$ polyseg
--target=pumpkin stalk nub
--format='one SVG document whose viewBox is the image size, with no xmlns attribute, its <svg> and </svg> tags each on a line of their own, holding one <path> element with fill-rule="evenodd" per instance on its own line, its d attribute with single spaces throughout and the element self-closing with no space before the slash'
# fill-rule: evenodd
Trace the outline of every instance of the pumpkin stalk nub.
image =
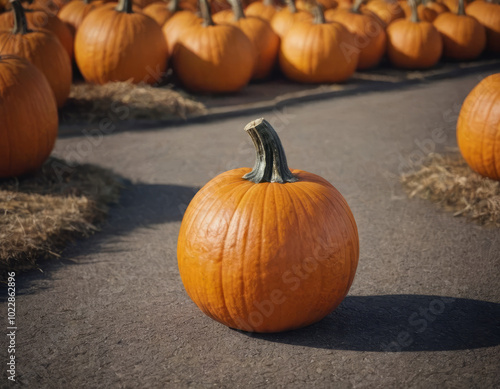
<svg viewBox="0 0 500 389">
<path fill-rule="evenodd" d="M 294 14 L 297 13 L 297 9 L 296 7 L 295 0 L 286 0 L 285 3 L 286 3 L 290 13 Z"/>
<path fill-rule="evenodd" d="M 118 4 L 115 9 L 117 10 L 115 11 L 126 13 L 128 14 L 133 13 L 133 1 L 131 0 L 119 0 L 118 3 Z"/>
<path fill-rule="evenodd" d="M 209 5 L 207 0 L 199 0 L 199 5 L 201 16 L 203 19 L 203 26 L 207 27 L 208 26 L 212 26 L 216 24 L 213 21 L 210 9 L 210 5 Z"/>
<path fill-rule="evenodd" d="M 364 2 L 364 0 L 356 0 L 354 3 L 353 8 L 352 6 L 351 12 L 356 13 L 360 13 L 360 8 L 361 6 Z"/>
<path fill-rule="evenodd" d="M 29 32 L 27 26 L 27 22 L 25 14 L 24 9 L 19 0 L 11 0 L 12 7 L 14 14 L 14 24 L 12 34 L 19 34 L 23 35 Z"/>
<path fill-rule="evenodd" d="M 179 0 L 172 0 L 168 3 L 167 8 L 168 10 L 173 13 L 178 11 L 179 9 Z"/>
<path fill-rule="evenodd" d="M 313 23 L 316 24 L 323 24 L 325 23 L 325 19 L 322 5 L 318 4 L 316 4 L 312 9 L 312 11 L 311 11 L 314 18 Z"/>
<path fill-rule="evenodd" d="M 230 6 L 231 4 L 232 11 L 234 15 L 234 20 L 237 21 L 242 18 L 245 18 L 245 16 L 243 8 L 240 0 L 229 0 Z"/>
<path fill-rule="evenodd" d="M 281 183 L 294 182 L 298 180 L 288 168 L 286 157 L 284 150 L 278 135 L 269 122 L 262 118 L 250 122 L 246 125 L 245 130 L 251 137 L 256 149 L 256 162 L 253 170 L 249 173 L 243 176 L 244 179 L 251 181 L 255 183 L 272 182 Z"/>
<path fill-rule="evenodd" d="M 458 2 L 458 6 L 457 15 L 465 15 L 465 9 L 464 0 L 459 0 Z"/>
<path fill-rule="evenodd" d="M 411 14 L 410 21 L 417 23 L 420 21 L 420 20 L 418 16 L 417 5 L 416 0 L 408 0 L 408 2 L 411 8 Z"/>
</svg>

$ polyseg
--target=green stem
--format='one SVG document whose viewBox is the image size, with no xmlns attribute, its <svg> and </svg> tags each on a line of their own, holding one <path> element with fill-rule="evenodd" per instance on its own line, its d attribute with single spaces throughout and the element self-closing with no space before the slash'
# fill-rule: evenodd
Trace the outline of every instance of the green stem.
<svg viewBox="0 0 500 389">
<path fill-rule="evenodd" d="M 411 8 L 411 14 L 410 21 L 417 23 L 420 21 L 420 20 L 418 16 L 417 5 L 416 0 L 408 0 L 408 2 Z"/>
<path fill-rule="evenodd" d="M 118 4 L 115 9 L 116 11 L 126 13 L 128 14 L 133 13 L 133 8 L 132 10 L 133 2 L 132 0 L 119 0 L 118 3 Z"/>
<path fill-rule="evenodd" d="M 325 23 L 325 19 L 322 5 L 321 4 L 317 4 L 312 8 L 313 22 L 315 24 L 323 24 Z"/>
<path fill-rule="evenodd" d="M 352 13 L 360 13 L 360 8 L 361 6 L 364 2 L 364 0 L 356 0 L 351 10 Z"/>
<path fill-rule="evenodd" d="M 244 128 L 252 139 L 256 150 L 256 162 L 253 170 L 249 173 L 243 176 L 243 178 L 255 183 L 272 182 L 281 183 L 294 182 L 298 180 L 291 172 L 288 167 L 285 153 L 279 137 L 271 125 L 265 119 L 261 118 L 251 122 Z"/>
<path fill-rule="evenodd" d="M 167 7 L 168 10 L 173 13 L 179 11 L 179 0 L 170 0 L 170 1 Z"/>
<path fill-rule="evenodd" d="M 231 4 L 232 11 L 234 15 L 234 20 L 237 21 L 242 18 L 245 18 L 243 7 L 240 0 L 229 0 L 230 6 Z"/>
<path fill-rule="evenodd" d="M 203 19 L 203 26 L 207 27 L 215 25 L 212 18 L 210 9 L 210 5 L 209 5 L 207 0 L 199 0 L 199 6 L 201 14 L 201 16 Z"/>
<path fill-rule="evenodd" d="M 459 0 L 458 2 L 458 6 L 457 15 L 465 15 L 465 9 L 464 0 Z"/>
<path fill-rule="evenodd" d="M 298 12 L 297 11 L 296 5 L 294 0 L 286 0 L 286 3 L 288 8 L 290 12 L 290 13 L 294 14 Z"/>
<path fill-rule="evenodd" d="M 19 34 L 23 35 L 28 33 L 29 31 L 27 27 L 27 22 L 24 9 L 19 0 L 11 0 L 11 3 L 14 15 L 14 25 L 12 30 L 12 34 Z"/>
</svg>

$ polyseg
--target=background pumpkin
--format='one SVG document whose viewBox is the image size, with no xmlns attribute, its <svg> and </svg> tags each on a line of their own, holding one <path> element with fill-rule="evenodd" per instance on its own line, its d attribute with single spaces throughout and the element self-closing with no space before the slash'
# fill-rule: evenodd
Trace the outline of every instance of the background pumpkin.
<svg viewBox="0 0 500 389">
<path fill-rule="evenodd" d="M 0 178 L 17 176 L 37 170 L 49 156 L 54 146 L 58 129 L 58 115 L 56 103 L 53 93 L 47 80 L 41 71 L 24 59 L 14 56 L 0 55 L 0 117 L 2 121 L 0 128 Z"/>
<path fill-rule="evenodd" d="M 303 327 L 322 319 L 340 304 L 351 286 L 357 266 L 359 254 L 359 241 L 355 220 L 344 198 L 332 185 L 319 176 L 300 170 L 289 171 L 280 139 L 267 121 L 260 119 L 250 123 L 245 128 L 252 138 L 257 149 L 257 162 L 253 170 L 249 168 L 235 169 L 221 174 L 205 185 L 195 196 L 185 212 L 178 239 L 177 254 L 180 274 L 187 293 L 203 312 L 212 318 L 232 328 L 257 332 L 277 332 Z M 296 278 L 295 273 L 300 270 L 308 275 L 302 279 Z M 261 304 L 267 304 L 266 315 L 259 314 Z"/>
<path fill-rule="evenodd" d="M 386 29 L 388 40 L 387 51 L 390 62 L 397 67 L 419 69 L 433 67 L 439 60 L 442 53 L 442 39 L 438 31 L 431 23 L 419 20 L 417 12 L 417 8 L 415 0 L 410 0 L 412 5 L 412 14 L 410 19 L 404 19 L 395 21 Z"/>
<path fill-rule="evenodd" d="M 419 19 L 423 21 L 431 22 L 431 23 L 435 20 L 438 15 L 438 13 L 435 9 L 428 7 L 422 3 L 417 5 L 417 11 Z M 399 3 L 405 14 L 405 18 L 410 18 L 411 16 L 412 10 L 411 6 L 408 1 L 403 1 Z"/>
<path fill-rule="evenodd" d="M 184 31 L 202 22 L 202 19 L 195 14 L 189 11 L 180 10 L 182 11 L 175 11 L 173 15 L 167 19 L 162 28 L 162 31 L 168 47 L 171 53 L 175 50 L 175 46 L 177 42 L 179 37 L 184 33 Z"/>
<path fill-rule="evenodd" d="M 75 56 L 77 64 L 85 80 L 95 83 L 102 84 L 112 81 L 124 81 L 131 80 L 135 83 L 143 82 L 153 84 L 158 83 L 167 66 L 168 54 L 167 45 L 160 28 L 156 22 L 142 13 L 132 11 L 132 0 L 121 0 L 118 4 L 107 4 L 91 12 L 84 20 L 77 32 L 75 43 Z"/>
<path fill-rule="evenodd" d="M 17 0 L 12 3 L 15 19 L 15 25 L 12 31 L 0 31 L 0 48 L 2 48 L 2 54 L 6 54 L 16 55 L 26 59 L 38 68 L 46 77 L 55 96 L 58 107 L 62 107 L 66 101 L 70 93 L 72 78 L 72 71 L 71 62 L 66 52 L 55 35 L 46 30 L 28 30 L 25 16 L 23 8 L 20 2 Z"/>
<path fill-rule="evenodd" d="M 59 19 L 61 19 L 68 26 L 74 36 L 85 17 L 90 13 L 90 12 L 99 7 L 104 3 L 99 0 L 72 0 L 63 7 L 58 14 Z"/>
<path fill-rule="evenodd" d="M 471 16 L 465 15 L 464 5 L 464 1 L 460 0 L 457 14 L 447 12 L 442 14 L 437 17 L 433 24 L 441 34 L 443 41 L 443 53 L 445 57 L 458 60 L 471 60 L 477 58 L 483 51 L 486 45 L 486 33 L 485 29 L 476 19 Z"/>
<path fill-rule="evenodd" d="M 478 20 L 486 29 L 487 39 L 487 49 L 492 52 L 496 53 L 500 53 L 500 5 L 484 1 L 475 1 L 466 7 L 466 14 L 471 16 Z"/>
<path fill-rule="evenodd" d="M 271 21 L 271 26 L 276 34 L 282 38 L 283 38 L 293 25 L 298 21 L 308 21 L 312 20 L 312 15 L 308 12 L 302 10 L 298 10 L 295 4 L 295 0 L 287 0 L 287 6 L 278 11 L 273 17 Z"/>
<path fill-rule="evenodd" d="M 355 37 L 355 41 L 356 47 L 359 51 L 359 59 L 357 69 L 367 69 L 378 65 L 384 54 L 386 49 L 386 34 L 384 30 L 384 24 L 379 18 L 369 11 L 359 9 L 365 0 L 357 0 L 351 10 L 329 10 L 325 12 L 325 20 L 330 21 L 337 22 L 345 26 Z"/>
<path fill-rule="evenodd" d="M 372 12 L 382 20 L 385 24 L 387 26 L 394 21 L 406 17 L 403 10 L 398 2 L 394 0 L 372 0 L 367 2 L 365 6 L 367 10 Z"/>
<path fill-rule="evenodd" d="M 500 72 L 482 80 L 470 93 L 466 98 L 461 108 L 457 124 L 457 141 L 462 155 L 470 167 L 481 175 L 500 181 Z"/>
<path fill-rule="evenodd" d="M 161 26 L 163 26 L 167 20 L 171 18 L 176 12 L 181 10 L 185 10 L 193 12 L 197 12 L 197 7 L 193 7 L 192 3 L 187 1 L 179 2 L 179 0 L 171 0 L 170 2 L 162 1 L 156 1 L 152 3 L 143 9 L 144 14 L 148 15 L 153 19 Z"/>
<path fill-rule="evenodd" d="M 56 35 L 65 49 L 71 59 L 73 56 L 73 52 L 74 38 L 68 26 L 56 16 L 40 10 L 29 9 L 25 9 L 29 29 L 47 29 Z M 14 25 L 14 17 L 12 12 L 7 12 L 0 15 L 0 29 L 11 29 Z"/>
<path fill-rule="evenodd" d="M 225 11 L 215 14 L 213 18 L 215 23 L 229 23 L 241 29 L 253 45 L 256 55 L 256 60 L 252 78 L 258 80 L 266 78 L 270 73 L 276 62 L 280 41 L 279 37 L 273 30 L 268 22 L 260 18 L 251 16 L 245 17 L 245 15 L 240 0 L 230 0 L 233 10 L 228 15 Z"/>
<path fill-rule="evenodd" d="M 253 73 L 256 58 L 256 54 L 253 45 L 243 32 L 237 27 L 225 24 L 221 25 L 214 25 L 207 0 L 200 0 L 203 22 L 185 30 L 174 48 L 173 62 L 175 71 L 182 83 L 188 88 L 195 91 L 221 93 L 238 91 L 248 83 Z"/>
<path fill-rule="evenodd" d="M 359 51 L 355 49 L 355 40 L 353 35 L 343 26 L 339 23 L 325 21 L 323 13 L 319 5 L 314 10 L 314 19 L 312 23 L 306 22 L 296 23 L 283 39 L 280 50 L 279 58 L 281 70 L 289 78 L 296 81 L 309 83 L 332 82 L 346 81 L 354 72 L 358 63 Z M 346 48 L 353 48 L 347 53 Z"/>
<path fill-rule="evenodd" d="M 258 1 L 251 3 L 245 10 L 247 16 L 253 16 L 262 18 L 270 23 L 272 19 L 277 12 L 278 11 L 274 4 L 274 0 L 263 0 L 262 2 Z"/>
</svg>

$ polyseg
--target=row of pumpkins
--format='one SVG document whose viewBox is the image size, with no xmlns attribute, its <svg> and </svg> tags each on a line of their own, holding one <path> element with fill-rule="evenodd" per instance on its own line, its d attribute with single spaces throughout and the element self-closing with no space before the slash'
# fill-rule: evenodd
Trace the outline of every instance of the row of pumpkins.
<svg viewBox="0 0 500 389">
<path fill-rule="evenodd" d="M 458 60 L 475 59 L 485 48 L 500 54 L 500 5 L 481 0 L 477 0 L 465 7 L 464 0 L 427 0 L 419 5 L 415 1 L 358 0 L 352 5 L 349 0 L 320 0 L 319 4 L 312 0 L 287 0 L 287 5 L 281 8 L 267 2 L 253 2 L 244 10 L 240 0 L 229 0 L 230 6 L 221 0 L 200 0 L 198 5 L 192 0 L 172 0 L 168 3 L 162 1 L 138 0 L 137 6 L 130 0 L 107 4 L 100 0 L 75 0 L 58 5 L 51 0 L 37 0 L 30 4 L 21 4 L 20 0 L 11 0 L 12 11 L 0 15 L 0 54 L 18 55 L 29 60 L 44 73 L 53 89 L 59 108 L 64 104 L 69 94 L 72 77 L 71 59 L 75 61 L 86 82 L 102 84 L 112 81 L 125 81 L 157 83 L 165 71 L 170 60 L 179 79 L 189 90 L 207 92 L 230 92 L 239 90 L 252 79 L 258 80 L 267 78 L 278 61 L 282 72 L 292 80 L 312 83 L 345 81 L 357 70 L 375 67 L 386 53 L 393 66 L 404 68 L 427 68 L 435 65 L 442 56 Z"/>
</svg>

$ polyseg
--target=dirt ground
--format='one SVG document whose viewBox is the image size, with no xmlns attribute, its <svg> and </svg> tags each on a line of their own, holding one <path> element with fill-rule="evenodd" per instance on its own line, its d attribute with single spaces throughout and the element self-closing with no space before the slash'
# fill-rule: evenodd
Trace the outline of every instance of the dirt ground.
<svg viewBox="0 0 500 389">
<path fill-rule="evenodd" d="M 401 89 L 312 102 L 254 115 L 169 128 L 101 133 L 92 128 L 77 136 L 68 136 L 58 141 L 55 154 L 59 157 L 103 165 L 130 179 L 119 206 L 115 206 L 101 233 L 70 245 L 61 259 L 41 263 L 42 270 L 17 276 L 17 381 L 30 388 L 185 388 L 190 387 L 265 388 L 403 388 L 490 388 L 500 386 L 500 231 L 477 226 L 443 211 L 423 200 L 407 198 L 398 180 L 400 174 L 416 167 L 430 151 L 444 152 L 456 150 L 455 125 L 462 100 L 487 72 L 462 77 L 409 86 Z M 290 166 L 322 175 L 336 186 L 350 204 L 359 228 L 361 254 L 357 274 L 348 297 L 337 310 L 320 323 L 298 331 L 271 335 L 253 335 L 232 330 L 205 317 L 184 292 L 176 264 L 176 242 L 183 212 L 197 189 L 223 170 L 254 165 L 254 148 L 242 127 L 260 115 L 275 125 L 282 139 Z M 2 311 L 6 317 L 6 291 L 2 289 Z M 4 371 L 2 386 L 9 387 Z M 8 349 L 4 336 L 0 348 Z"/>
</svg>

